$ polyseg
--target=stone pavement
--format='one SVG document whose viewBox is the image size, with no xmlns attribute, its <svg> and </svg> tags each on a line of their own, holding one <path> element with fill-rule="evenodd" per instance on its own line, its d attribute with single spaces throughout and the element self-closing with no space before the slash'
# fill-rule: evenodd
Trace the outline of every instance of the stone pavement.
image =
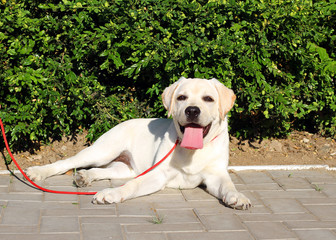
<svg viewBox="0 0 336 240">
<path fill-rule="evenodd" d="M 207 239 L 212 240 L 277 239 L 336 239 L 336 172 L 321 170 L 304 170 L 302 171 L 244 171 L 232 172 L 231 175 L 238 189 L 251 199 L 253 206 L 250 210 L 242 211 L 227 208 L 200 188 L 189 190 L 182 190 L 166 189 L 155 194 L 118 204 L 106 205 L 94 205 L 90 203 L 92 196 L 60 195 L 40 192 L 28 187 L 10 175 L 0 175 L 0 240 L 8 240 L 34 240 L 44 239 L 51 240 L 55 239 L 70 240 L 110 239 L 117 240 L 200 240 Z M 58 176 L 50 178 L 43 182 L 43 186 L 56 190 L 77 190 L 72 184 L 72 176 Z M 82 191 L 97 191 L 110 185 L 109 180 L 95 183 Z"/>
</svg>

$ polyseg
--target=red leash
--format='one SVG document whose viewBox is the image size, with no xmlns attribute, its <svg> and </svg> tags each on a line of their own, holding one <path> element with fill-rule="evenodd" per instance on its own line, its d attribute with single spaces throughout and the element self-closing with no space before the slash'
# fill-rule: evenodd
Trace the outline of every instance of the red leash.
<svg viewBox="0 0 336 240">
<path fill-rule="evenodd" d="M 40 186 L 33 182 L 24 172 L 15 159 L 10 150 L 5 133 L 4 127 L 1 118 L 0 119 L 0 124 L 4 141 L 5 143 L 6 148 L 12 160 L 18 169 L 26 179 L 28 181 L 35 187 L 45 192 L 60 194 L 65 194 L 84 195 L 94 195 L 98 192 L 79 192 L 63 191 L 59 191 L 47 189 Z M 140 174 L 136 177 L 134 178 L 137 178 L 143 175 L 144 175 L 155 168 L 163 162 L 175 149 L 178 144 L 178 140 L 177 139 L 174 145 L 170 151 L 158 162 L 151 167 Z"/>
</svg>

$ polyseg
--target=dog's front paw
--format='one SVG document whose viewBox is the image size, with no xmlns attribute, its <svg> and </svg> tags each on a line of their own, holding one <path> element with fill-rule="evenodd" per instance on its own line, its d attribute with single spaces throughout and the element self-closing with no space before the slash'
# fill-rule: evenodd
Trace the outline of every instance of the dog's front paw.
<svg viewBox="0 0 336 240">
<path fill-rule="evenodd" d="M 92 181 L 92 179 L 90 178 L 87 170 L 80 170 L 82 171 L 78 171 L 75 176 L 74 180 L 77 187 L 85 187 L 90 185 Z"/>
<path fill-rule="evenodd" d="M 26 175 L 33 181 L 40 181 L 44 180 L 48 177 L 47 168 L 46 170 L 44 166 L 33 166 L 35 167 L 30 167 L 25 170 Z"/>
<path fill-rule="evenodd" d="M 250 208 L 251 207 L 251 203 L 249 199 L 243 194 L 239 192 L 235 191 L 230 191 L 224 196 L 223 201 L 225 204 L 226 205 L 232 208 L 240 210 L 246 210 Z"/>
<path fill-rule="evenodd" d="M 120 192 L 119 188 L 107 188 L 95 194 L 95 195 L 93 198 L 92 203 L 97 204 L 109 204 L 122 202 L 124 200 Z"/>
</svg>

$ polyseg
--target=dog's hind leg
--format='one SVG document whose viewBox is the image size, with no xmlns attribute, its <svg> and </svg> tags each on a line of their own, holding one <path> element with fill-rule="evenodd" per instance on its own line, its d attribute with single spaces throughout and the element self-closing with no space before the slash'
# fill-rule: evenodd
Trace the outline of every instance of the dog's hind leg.
<svg viewBox="0 0 336 240">
<path fill-rule="evenodd" d="M 136 176 L 135 172 L 127 165 L 124 163 L 120 162 L 116 161 L 118 162 L 112 162 L 112 163 L 109 167 L 105 168 L 93 168 L 86 170 L 82 170 L 78 171 L 75 177 L 75 182 L 78 187 L 84 187 L 90 185 L 93 181 L 106 180 L 115 180 L 111 182 L 114 184 L 121 185 L 128 181 Z"/>
<path fill-rule="evenodd" d="M 106 166 L 119 156 L 121 152 L 119 147 L 112 148 L 108 146 L 102 141 L 98 142 L 87 148 L 83 150 L 74 156 L 67 159 L 58 161 L 54 163 L 43 166 L 39 166 L 31 167 L 26 170 L 26 174 L 33 180 L 36 181 L 43 180 L 48 177 L 56 175 L 62 174 L 72 169 L 86 168 L 91 167 L 97 167 Z"/>
</svg>

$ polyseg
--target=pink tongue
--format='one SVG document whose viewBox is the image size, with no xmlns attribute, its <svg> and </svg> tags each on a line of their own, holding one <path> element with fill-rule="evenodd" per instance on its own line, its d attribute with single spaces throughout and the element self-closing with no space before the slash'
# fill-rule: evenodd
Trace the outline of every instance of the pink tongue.
<svg viewBox="0 0 336 240">
<path fill-rule="evenodd" d="M 203 147 L 203 128 L 191 127 L 185 127 L 184 135 L 181 143 L 180 146 L 184 148 L 191 149 L 202 149 Z"/>
</svg>

